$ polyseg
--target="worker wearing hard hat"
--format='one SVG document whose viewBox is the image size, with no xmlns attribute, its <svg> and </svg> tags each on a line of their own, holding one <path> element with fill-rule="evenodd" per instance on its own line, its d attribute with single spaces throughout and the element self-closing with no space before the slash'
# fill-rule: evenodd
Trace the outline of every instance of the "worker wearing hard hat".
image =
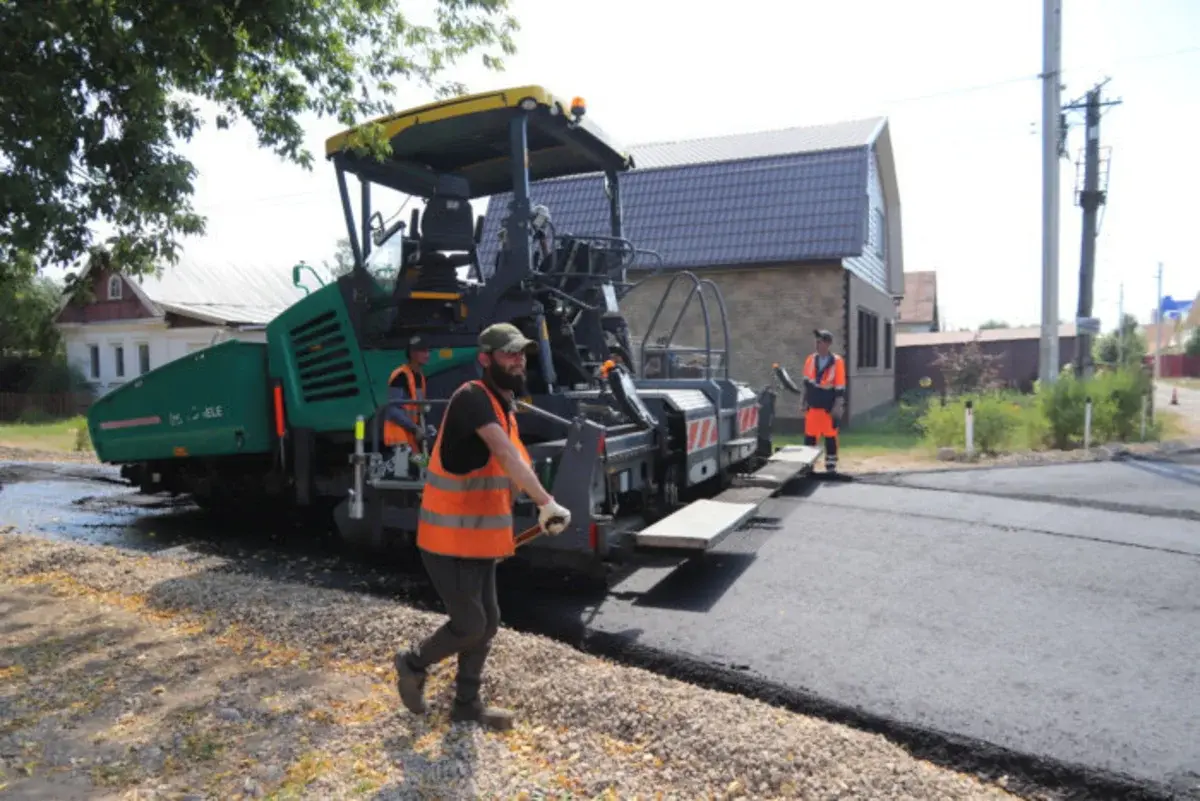
<svg viewBox="0 0 1200 801">
<path fill-rule="evenodd" d="M 406 444 L 415 454 L 422 452 L 422 444 L 436 435 L 436 429 L 424 423 L 423 402 L 426 398 L 426 379 L 422 368 L 429 362 L 430 351 L 419 336 L 412 336 L 407 345 L 407 362 L 394 370 L 389 378 L 389 403 L 386 409 L 383 434 L 385 445 L 392 448 Z"/>
<path fill-rule="evenodd" d="M 479 335 L 479 361 L 483 369 L 483 379 L 467 381 L 452 395 L 433 445 L 418 517 L 417 544 L 424 566 L 449 615 L 449 620 L 419 645 L 394 657 L 399 694 L 406 707 L 416 715 L 426 712 L 423 690 L 427 668 L 457 653 L 456 697 L 450 713 L 453 721 L 474 721 L 490 728 L 505 729 L 513 725 L 510 711 L 484 705 L 480 699 L 483 668 L 500 621 L 495 581 L 497 563 L 515 552 L 512 509 L 515 492 L 524 491 L 537 504 L 539 524 L 550 534 L 559 534 L 570 524 L 571 512 L 556 502 L 534 474 L 528 452 L 521 441 L 513 405 L 514 397 L 524 393 L 526 355 L 538 347 L 512 324 L 494 324 Z"/>
<path fill-rule="evenodd" d="M 826 330 L 815 330 L 816 351 L 808 356 L 804 365 L 804 394 L 802 404 L 805 414 L 805 444 L 816 447 L 820 438 L 824 439 L 826 472 L 836 473 L 838 457 L 838 432 L 845 408 L 846 374 L 844 361 L 840 355 L 831 352 L 832 333 Z"/>
</svg>

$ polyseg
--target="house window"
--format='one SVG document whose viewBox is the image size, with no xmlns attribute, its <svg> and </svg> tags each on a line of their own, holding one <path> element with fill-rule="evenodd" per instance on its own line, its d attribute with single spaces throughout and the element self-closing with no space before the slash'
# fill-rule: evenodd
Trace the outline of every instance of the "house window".
<svg viewBox="0 0 1200 801">
<path fill-rule="evenodd" d="M 119 276 L 110 276 L 108 283 L 108 300 L 120 300 L 122 297 L 122 283 Z"/>
<path fill-rule="evenodd" d="M 138 346 L 139 370 L 140 375 L 147 373 L 151 370 L 150 353 L 150 347 L 148 343 L 140 343 Z"/>
<path fill-rule="evenodd" d="M 892 369 L 893 365 L 893 334 L 894 325 L 892 321 L 885 321 L 884 330 L 884 365 L 885 369 Z"/>
<path fill-rule="evenodd" d="M 113 346 L 114 354 L 115 376 L 119 378 L 125 376 L 124 353 L 124 348 L 120 345 Z"/>
<path fill-rule="evenodd" d="M 873 210 L 873 242 L 875 254 L 881 258 L 885 257 L 886 234 L 884 213 L 881 209 L 877 208 Z"/>
<path fill-rule="evenodd" d="M 90 371 L 90 377 L 93 379 L 100 379 L 100 350 L 99 345 L 89 345 Z"/>
<path fill-rule="evenodd" d="M 879 366 L 879 316 L 872 312 L 861 308 L 858 311 L 857 338 L 857 368 L 874 368 Z"/>
</svg>

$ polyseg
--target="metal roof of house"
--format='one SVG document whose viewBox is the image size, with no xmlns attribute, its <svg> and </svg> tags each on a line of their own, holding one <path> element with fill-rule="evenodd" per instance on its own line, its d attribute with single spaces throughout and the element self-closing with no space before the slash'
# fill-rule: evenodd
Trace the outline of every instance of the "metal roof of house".
<svg viewBox="0 0 1200 801">
<path fill-rule="evenodd" d="M 630 148 L 638 167 L 620 177 L 624 233 L 637 247 L 658 252 L 667 267 L 693 267 L 838 259 L 861 254 L 866 232 L 868 148 L 886 129 L 884 117 L 863 120 L 677 142 L 647 144 Z M 532 202 L 549 207 L 556 233 L 609 234 L 608 207 L 601 175 L 536 182 L 531 187 Z M 485 275 L 489 275 L 498 245 L 497 236 L 511 196 L 507 193 L 489 199 L 479 251 Z M 645 256 L 639 263 L 651 267 L 655 262 Z"/>
<path fill-rule="evenodd" d="M 913 271 L 904 273 L 904 296 L 900 305 L 897 323 L 932 323 L 935 319 L 937 295 L 937 276 L 935 271 Z"/>
<path fill-rule="evenodd" d="M 161 310 L 212 322 L 226 324 L 265 324 L 305 295 L 303 290 L 291 284 L 291 265 L 252 265 L 240 263 L 210 261 L 200 262 L 182 256 L 177 264 L 166 266 L 159 276 L 144 276 L 131 279 L 149 302 Z"/>
<path fill-rule="evenodd" d="M 1014 328 L 990 329 L 979 331 L 948 331 L 897 333 L 895 337 L 896 347 L 934 346 L 964 344 L 977 339 L 981 342 L 998 342 L 1037 339 L 1041 337 L 1041 328 L 1037 326 Z M 1074 338 L 1077 332 L 1075 323 L 1059 325 L 1058 334 L 1059 338 Z"/>
<path fill-rule="evenodd" d="M 652 169 L 789 155 L 861 147 L 871 143 L 885 121 L 881 116 L 863 119 L 766 131 L 689 140 L 649 143 L 632 148 L 638 172 Z"/>
</svg>

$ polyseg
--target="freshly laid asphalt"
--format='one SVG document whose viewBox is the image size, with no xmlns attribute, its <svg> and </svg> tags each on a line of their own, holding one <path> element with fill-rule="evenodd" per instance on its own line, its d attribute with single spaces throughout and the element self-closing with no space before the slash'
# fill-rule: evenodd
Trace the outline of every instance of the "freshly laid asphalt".
<svg viewBox="0 0 1200 801">
<path fill-rule="evenodd" d="M 1137 494 L 1136 506 L 1172 513 L 1195 506 L 1200 490 L 1182 478 L 1147 481 L 1142 464 L 1098 463 L 1057 467 L 958 471 L 906 477 L 902 484 L 946 485 L 954 492 L 866 483 L 821 484 L 805 498 L 775 498 L 763 507 L 763 516 L 778 516 L 779 529 L 753 528 L 735 534 L 697 565 L 637 571 L 598 606 L 584 610 L 589 628 L 635 640 L 639 645 L 719 663 L 867 713 L 1189 793 L 1200 789 L 1200 521 L 974 494 L 971 488 L 1022 495 L 1061 492 L 1073 500 Z"/>
</svg>

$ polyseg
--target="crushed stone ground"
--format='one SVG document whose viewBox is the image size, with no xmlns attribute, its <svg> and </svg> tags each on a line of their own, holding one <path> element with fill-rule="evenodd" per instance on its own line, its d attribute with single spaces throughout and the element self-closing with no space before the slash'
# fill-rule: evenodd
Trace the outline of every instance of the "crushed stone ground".
<svg viewBox="0 0 1200 801">
<path fill-rule="evenodd" d="M 404 711 L 395 694 L 391 656 L 396 648 L 432 630 L 444 618 L 382 598 L 268 580 L 225 571 L 222 559 L 151 556 L 11 534 L 0 537 L 0 792 L 8 799 L 197 799 L 626 798 L 1002 799 L 1015 797 L 1000 787 L 915 759 L 885 738 L 608 662 L 544 638 L 501 629 L 488 666 L 484 690 L 492 701 L 516 708 L 520 717 L 513 731 L 498 734 L 446 720 L 454 665 L 450 659 L 431 673 L 429 717 L 417 718 Z"/>
</svg>

